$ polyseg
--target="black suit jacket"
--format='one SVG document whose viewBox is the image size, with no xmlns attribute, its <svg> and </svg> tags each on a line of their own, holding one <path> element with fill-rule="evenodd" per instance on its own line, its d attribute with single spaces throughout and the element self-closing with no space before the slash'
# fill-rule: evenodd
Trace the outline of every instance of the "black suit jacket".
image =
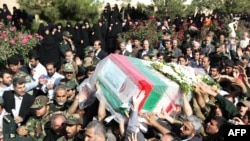
<svg viewBox="0 0 250 141">
<path fill-rule="evenodd" d="M 132 54 L 126 50 L 124 53 L 123 55 L 121 50 L 120 55 L 129 56 Z"/>
<path fill-rule="evenodd" d="M 140 49 L 140 51 L 139 49 L 136 57 L 142 59 L 143 55 L 142 54 L 144 49 Z M 153 49 L 149 48 L 146 54 L 147 55 L 151 56 L 152 54 L 153 56 Z"/>
<path fill-rule="evenodd" d="M 100 51 L 97 55 L 96 57 L 101 60 L 105 58 L 108 54 L 102 50 L 100 50 Z"/>
<path fill-rule="evenodd" d="M 23 98 L 20 109 L 19 113 L 19 117 L 20 116 L 24 119 L 23 122 L 24 124 L 28 118 L 29 117 L 31 113 L 31 109 L 30 108 L 32 105 L 35 99 L 33 96 L 26 93 L 23 97 Z M 15 109 L 15 104 L 14 91 L 12 90 L 8 91 L 5 91 L 3 94 L 4 105 L 3 106 L 8 113 L 12 113 L 11 109 Z"/>
</svg>

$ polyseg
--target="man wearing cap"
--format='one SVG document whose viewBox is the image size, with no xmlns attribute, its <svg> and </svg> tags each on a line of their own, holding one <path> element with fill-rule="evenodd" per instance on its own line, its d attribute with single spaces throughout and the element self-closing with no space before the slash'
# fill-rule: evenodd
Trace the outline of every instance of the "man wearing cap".
<svg viewBox="0 0 250 141">
<path fill-rule="evenodd" d="M 49 111 L 50 106 L 49 105 L 49 100 L 46 96 L 42 95 L 41 96 L 37 96 L 34 102 L 31 107 L 35 112 L 35 116 L 30 117 L 29 119 L 24 126 L 22 126 L 17 129 L 17 133 L 22 136 L 27 136 L 39 141 L 40 140 L 42 141 L 43 139 L 46 135 L 45 128 L 48 127 L 49 127 L 50 116 Z"/>
<path fill-rule="evenodd" d="M 238 102 L 236 106 L 237 106 L 240 116 L 241 119 L 243 119 L 243 118 L 248 110 L 249 112 L 250 110 L 250 101 L 246 100 L 242 100 Z"/>
<path fill-rule="evenodd" d="M 71 38 L 72 36 L 68 31 L 64 31 L 63 34 L 63 41 L 60 42 L 59 47 L 60 54 L 61 58 L 61 63 L 65 62 L 65 53 L 67 50 L 71 50 L 71 51 L 75 52 L 75 47 L 73 42 Z"/>
<path fill-rule="evenodd" d="M 74 82 L 77 86 L 79 85 L 75 77 L 75 73 L 73 65 L 70 63 L 66 63 L 64 66 L 63 71 L 63 75 L 66 77 L 63 79 L 61 79 L 59 84 L 61 85 L 65 85 L 66 87 L 66 83 L 68 83 L 70 81 Z"/>
<path fill-rule="evenodd" d="M 67 101 L 70 103 L 72 103 L 74 100 L 77 93 L 77 87 L 76 83 L 72 82 L 74 81 L 70 81 L 66 83 L 67 95 Z"/>
<path fill-rule="evenodd" d="M 66 126 L 66 136 L 64 136 L 58 139 L 57 141 L 79 141 L 84 139 L 81 126 L 83 123 L 83 118 L 78 114 L 74 114 L 70 115 L 66 117 L 66 121 L 64 122 Z"/>
</svg>

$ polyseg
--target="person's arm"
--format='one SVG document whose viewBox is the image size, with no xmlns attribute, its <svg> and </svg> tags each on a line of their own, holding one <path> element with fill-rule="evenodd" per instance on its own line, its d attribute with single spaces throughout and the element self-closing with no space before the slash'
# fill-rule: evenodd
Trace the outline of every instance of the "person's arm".
<svg viewBox="0 0 250 141">
<path fill-rule="evenodd" d="M 138 113 L 139 109 L 139 105 L 145 96 L 145 91 L 140 92 L 138 95 L 133 96 L 132 101 L 133 99 L 133 107 L 131 109 L 129 118 L 128 123 L 125 134 L 125 141 L 126 141 L 130 140 L 132 135 L 135 134 L 137 134 L 137 139 L 140 141 L 144 141 L 145 139 L 143 135 L 139 130 L 139 117 Z"/>
<path fill-rule="evenodd" d="M 172 124 L 177 124 L 175 123 L 179 124 L 183 123 L 182 122 L 170 116 L 166 111 L 166 107 L 164 107 L 160 110 L 162 111 L 156 115 L 159 117 L 159 118 L 167 120 L 168 122 Z"/>
<path fill-rule="evenodd" d="M 71 105 L 66 112 L 66 116 L 69 115 L 70 115 L 76 112 L 77 109 L 79 104 L 79 95 L 76 95 L 74 101 Z"/>
<path fill-rule="evenodd" d="M 237 109 L 232 102 L 229 101 L 215 91 L 208 87 L 207 85 L 203 84 L 201 86 L 202 91 L 205 92 L 216 99 L 221 108 L 223 109 L 224 113 L 224 114 L 228 114 L 227 115 L 223 115 L 226 119 L 229 118 L 233 117 L 238 115 L 239 113 Z M 226 117 L 227 116 L 229 117 Z"/>
<path fill-rule="evenodd" d="M 147 120 L 147 124 L 154 127 L 156 129 L 162 134 L 170 133 L 170 130 L 161 125 L 159 122 L 157 122 L 155 115 L 152 113 L 147 113 L 145 116 L 145 117 Z"/>
<path fill-rule="evenodd" d="M 101 97 L 99 101 L 98 114 L 98 119 L 99 121 L 103 121 L 107 114 L 106 112 L 105 101 L 104 97 Z"/>
<path fill-rule="evenodd" d="M 183 106 L 183 111 L 184 113 L 187 117 L 193 115 L 193 111 L 191 106 L 188 100 L 186 95 L 184 93 L 183 96 L 183 104 L 182 108 Z"/>
</svg>

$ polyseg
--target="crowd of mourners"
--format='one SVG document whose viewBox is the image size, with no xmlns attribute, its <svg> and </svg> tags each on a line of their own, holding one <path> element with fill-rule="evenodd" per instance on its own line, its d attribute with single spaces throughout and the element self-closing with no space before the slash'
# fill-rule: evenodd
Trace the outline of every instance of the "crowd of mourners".
<svg viewBox="0 0 250 141">
<path fill-rule="evenodd" d="M 159 45 L 153 48 L 149 40 L 136 37 L 123 41 L 117 41 L 118 35 L 134 28 L 146 18 L 144 13 L 129 5 L 120 9 L 116 4 L 112 7 L 108 2 L 97 23 L 90 23 L 87 18 L 80 22 L 73 25 L 68 21 L 65 26 L 61 23 L 41 23 L 37 33 L 43 36 L 42 42 L 33 48 L 28 55 L 28 62 L 24 62 L 24 57 L 18 54 L 8 57 L 6 67 L 0 69 L 0 139 L 8 141 L 15 140 L 64 141 L 146 141 L 220 141 L 224 140 L 225 135 L 223 131 L 226 125 L 250 125 L 250 85 L 249 81 L 250 73 L 250 56 L 249 31 L 244 31 L 241 36 L 236 34 L 238 22 L 250 22 L 249 14 L 240 14 L 220 15 L 212 14 L 206 15 L 200 12 L 193 16 L 183 17 L 177 15 L 174 20 L 169 17 L 155 20 L 155 30 L 162 33 L 162 37 L 159 41 Z M 183 103 L 176 104 L 173 112 L 168 113 L 163 109 L 160 113 L 140 112 L 139 106 L 146 94 L 142 91 L 131 98 L 131 107 L 129 112 L 125 117 L 109 120 L 111 114 L 106 107 L 105 98 L 96 98 L 96 94 L 102 94 L 99 84 L 97 83 L 92 93 L 81 91 L 81 87 L 88 83 L 89 78 L 94 74 L 96 65 L 111 53 L 123 55 L 145 60 L 152 60 L 167 63 L 176 63 L 180 65 L 203 69 L 219 85 L 209 86 L 201 82 L 197 83 L 191 99 L 183 95 Z M 0 19 L 5 20 L 8 14 L 13 16 L 13 26 L 20 28 L 34 18 L 22 10 L 13 7 L 13 15 L 5 3 L 0 10 Z M 214 21 L 219 26 L 228 25 L 232 28 L 230 34 L 207 32 L 204 38 L 197 38 L 204 27 L 209 27 Z M 172 31 L 184 30 L 182 41 L 172 36 Z M 79 101 L 86 102 L 88 106 L 79 106 Z M 230 19 L 231 23 L 223 23 L 224 19 Z"/>
</svg>

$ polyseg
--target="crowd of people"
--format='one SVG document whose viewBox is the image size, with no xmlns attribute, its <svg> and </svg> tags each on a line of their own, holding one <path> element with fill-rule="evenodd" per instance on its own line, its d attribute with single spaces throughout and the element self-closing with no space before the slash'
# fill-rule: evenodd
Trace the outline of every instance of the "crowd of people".
<svg viewBox="0 0 250 141">
<path fill-rule="evenodd" d="M 212 14 L 207 16 L 201 13 L 185 18 L 177 16 L 175 20 L 168 17 L 164 19 L 155 21 L 155 30 L 162 32 L 162 39 L 159 39 L 159 46 L 153 48 L 149 40 L 135 37 L 126 41 L 117 42 L 118 34 L 136 27 L 146 15 L 135 14 L 136 9 L 129 5 L 125 8 L 119 9 L 117 5 L 111 6 L 108 2 L 98 23 L 90 23 L 87 18 L 81 23 L 73 25 L 69 22 L 65 25 L 61 23 L 51 23 L 45 24 L 41 23 L 37 33 L 43 36 L 43 40 L 28 53 L 28 63 L 24 62 L 24 57 L 18 54 L 8 57 L 6 68 L 1 68 L 0 75 L 0 133 L 1 139 L 8 140 L 70 141 L 142 141 L 146 140 L 153 141 L 220 141 L 224 140 L 223 129 L 224 125 L 250 125 L 250 86 L 249 82 L 250 70 L 250 54 L 249 31 L 245 31 L 242 35 L 215 33 L 211 31 L 206 33 L 204 38 L 198 39 L 197 36 L 204 26 L 209 26 L 215 21 L 222 24 L 222 17 L 232 19 L 233 27 L 236 31 L 237 22 L 249 22 L 249 16 L 245 14 L 219 15 Z M 158 61 L 166 63 L 176 63 L 180 65 L 203 69 L 213 79 L 220 84 L 210 87 L 203 83 L 197 83 L 191 101 L 183 94 L 183 104 L 176 104 L 174 112 L 168 113 L 163 110 L 159 113 L 141 112 L 139 106 L 145 95 L 144 91 L 134 95 L 131 99 L 131 106 L 129 114 L 118 120 L 107 120 L 110 114 L 105 105 L 105 98 L 96 99 L 95 95 L 102 93 L 97 82 L 95 90 L 89 97 L 87 91 L 80 91 L 82 87 L 94 73 L 96 65 L 111 53 L 118 54 L 150 61 Z M 177 31 L 185 29 L 183 42 L 172 36 L 172 28 Z M 80 99 L 85 102 L 91 102 L 86 107 L 80 108 L 79 103 Z M 6 15 L 6 4 L 0 12 L 3 20 Z M 17 27 L 20 24 L 12 24 Z"/>
</svg>

